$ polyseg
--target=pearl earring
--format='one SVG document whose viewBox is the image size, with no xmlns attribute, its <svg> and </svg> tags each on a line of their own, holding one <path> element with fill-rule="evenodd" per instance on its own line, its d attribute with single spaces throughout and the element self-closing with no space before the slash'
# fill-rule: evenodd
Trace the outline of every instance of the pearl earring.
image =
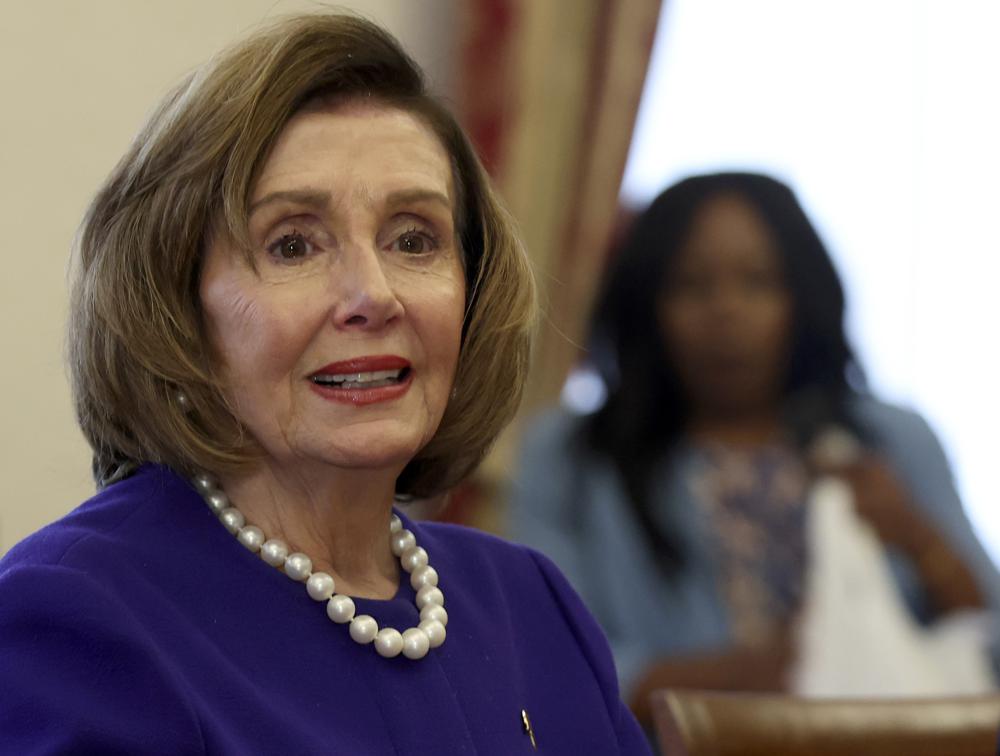
<svg viewBox="0 0 1000 756">
<path fill-rule="evenodd" d="M 177 390 L 175 393 L 175 400 L 179 408 L 186 414 L 190 413 L 193 407 L 189 398 L 183 390 Z"/>
</svg>

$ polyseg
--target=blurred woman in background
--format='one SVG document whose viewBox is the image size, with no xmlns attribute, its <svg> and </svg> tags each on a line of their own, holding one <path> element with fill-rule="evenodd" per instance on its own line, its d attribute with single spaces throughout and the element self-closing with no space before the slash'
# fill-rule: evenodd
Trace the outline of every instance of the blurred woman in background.
<svg viewBox="0 0 1000 756">
<path fill-rule="evenodd" d="M 544 551 L 561 566 L 605 628 L 616 655 L 623 690 L 641 719 L 647 716 L 648 691 L 666 686 L 756 690 L 784 690 L 794 654 L 790 625 L 803 599 L 806 502 L 811 478 L 834 471 L 851 485 L 859 514 L 868 520 L 891 555 L 894 577 L 911 610 L 921 619 L 985 604 L 986 588 L 995 584 L 993 568 L 966 520 L 942 449 L 925 422 L 915 414 L 879 402 L 866 393 L 863 373 L 844 333 L 844 293 L 826 249 L 788 186 L 768 177 L 742 172 L 691 177 L 664 191 L 636 221 L 610 273 L 593 318 L 588 359 L 607 387 L 607 399 L 598 411 L 582 417 L 559 410 L 543 416 L 527 434 L 513 510 L 513 536 Z"/>
</svg>

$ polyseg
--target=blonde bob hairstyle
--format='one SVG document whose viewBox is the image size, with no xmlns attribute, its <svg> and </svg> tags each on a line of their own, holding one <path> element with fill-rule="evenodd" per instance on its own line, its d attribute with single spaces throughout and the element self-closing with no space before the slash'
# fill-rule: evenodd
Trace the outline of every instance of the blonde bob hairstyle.
<svg viewBox="0 0 1000 756">
<path fill-rule="evenodd" d="M 525 381 L 535 309 L 535 291 L 527 256 L 477 157 L 453 116 L 427 92 L 421 71 L 386 31 L 353 15 L 321 14 L 288 17 L 248 37 L 191 74 L 164 100 L 94 198 L 83 221 L 76 249 L 69 328 L 69 358 L 77 419 L 94 452 L 94 474 L 100 483 L 116 468 L 147 462 L 165 463 L 187 474 L 199 469 L 223 472 L 242 469 L 263 453 L 231 410 L 207 336 L 198 290 L 202 256 L 210 234 L 226 234 L 251 256 L 247 210 L 253 185 L 279 133 L 294 113 L 316 100 L 362 98 L 414 114 L 430 126 L 451 157 L 456 189 L 455 222 L 466 274 L 467 306 L 454 390 L 435 436 L 402 471 L 396 492 L 421 497 L 447 490 L 474 469 L 517 408 Z"/>
</svg>

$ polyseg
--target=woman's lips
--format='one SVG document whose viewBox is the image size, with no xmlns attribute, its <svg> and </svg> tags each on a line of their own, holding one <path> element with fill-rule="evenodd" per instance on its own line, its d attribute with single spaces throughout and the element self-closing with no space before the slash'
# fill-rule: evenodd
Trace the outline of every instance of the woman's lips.
<svg viewBox="0 0 1000 756">
<path fill-rule="evenodd" d="M 395 355 L 373 355 L 353 358 L 328 364 L 313 372 L 310 377 L 323 374 L 352 374 L 389 370 L 399 370 L 411 367 L 409 360 Z"/>
<path fill-rule="evenodd" d="M 377 355 L 350 359 L 329 364 L 311 374 L 308 378 L 312 389 L 325 399 L 358 406 L 394 400 L 405 394 L 412 383 L 412 368 L 408 360 L 394 355 Z"/>
</svg>

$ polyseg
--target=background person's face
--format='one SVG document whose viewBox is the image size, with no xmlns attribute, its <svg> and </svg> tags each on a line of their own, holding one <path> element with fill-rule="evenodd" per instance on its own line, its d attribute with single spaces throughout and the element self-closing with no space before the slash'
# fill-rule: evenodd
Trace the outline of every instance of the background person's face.
<svg viewBox="0 0 1000 756">
<path fill-rule="evenodd" d="M 282 467 L 319 463 L 349 468 L 401 469 L 435 433 L 448 401 L 458 358 L 465 301 L 464 273 L 453 221 L 454 199 L 450 161 L 438 138 L 418 119 L 404 111 L 368 104 L 348 103 L 332 109 L 305 111 L 290 119 L 265 164 L 251 196 L 250 233 L 257 270 L 248 265 L 242 252 L 223 240 L 214 242 L 206 251 L 200 291 L 210 335 L 237 415 L 273 462 Z M 334 384 L 334 377 L 389 369 L 390 373 Z"/>
<path fill-rule="evenodd" d="M 659 306 L 659 321 L 667 352 L 694 412 L 714 415 L 757 411 L 771 407 L 779 398 L 786 369 L 792 305 L 785 281 L 776 240 L 756 210 L 739 196 L 726 194 L 710 199 L 696 213 L 688 235 L 670 269 Z"/>
</svg>

